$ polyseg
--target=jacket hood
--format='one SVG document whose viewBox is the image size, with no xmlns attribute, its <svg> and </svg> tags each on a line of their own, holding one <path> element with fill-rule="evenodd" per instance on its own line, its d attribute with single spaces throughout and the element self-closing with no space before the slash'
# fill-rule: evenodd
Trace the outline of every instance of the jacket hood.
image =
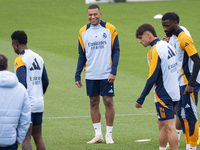
<svg viewBox="0 0 200 150">
<path fill-rule="evenodd" d="M 11 88 L 15 87 L 18 83 L 18 79 L 16 75 L 13 73 L 9 71 L 0 71 L 0 87 Z"/>
</svg>

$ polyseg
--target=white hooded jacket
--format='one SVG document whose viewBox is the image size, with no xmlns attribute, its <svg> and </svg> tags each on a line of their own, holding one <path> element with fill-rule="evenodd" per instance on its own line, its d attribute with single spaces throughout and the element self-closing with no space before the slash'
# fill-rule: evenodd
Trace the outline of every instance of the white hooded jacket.
<svg viewBox="0 0 200 150">
<path fill-rule="evenodd" d="M 0 71 L 0 147 L 4 147 L 12 145 L 16 142 L 21 143 L 22 143 L 28 130 L 30 124 L 31 114 L 30 102 L 29 101 L 27 92 L 24 86 L 20 83 L 19 82 L 15 74 L 9 71 Z"/>
</svg>

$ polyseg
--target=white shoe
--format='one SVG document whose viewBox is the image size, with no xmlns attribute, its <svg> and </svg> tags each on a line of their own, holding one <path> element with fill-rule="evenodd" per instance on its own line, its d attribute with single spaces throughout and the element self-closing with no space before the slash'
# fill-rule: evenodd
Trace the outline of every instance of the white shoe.
<svg viewBox="0 0 200 150">
<path fill-rule="evenodd" d="M 90 141 L 87 142 L 87 144 L 93 144 L 98 143 L 102 143 L 104 140 L 101 134 L 96 134 L 94 138 Z"/>
<path fill-rule="evenodd" d="M 112 134 L 106 134 L 105 136 L 106 144 L 113 144 L 114 142 L 112 139 Z"/>
</svg>

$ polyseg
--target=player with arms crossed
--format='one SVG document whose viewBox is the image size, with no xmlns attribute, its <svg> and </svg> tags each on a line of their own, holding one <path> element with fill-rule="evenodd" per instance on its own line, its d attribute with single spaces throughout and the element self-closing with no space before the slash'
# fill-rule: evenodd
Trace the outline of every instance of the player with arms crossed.
<svg viewBox="0 0 200 150">
<path fill-rule="evenodd" d="M 112 132 L 115 113 L 114 105 L 113 101 L 114 91 L 114 82 L 117 71 L 117 68 L 119 59 L 120 51 L 118 38 L 118 34 L 115 27 L 111 24 L 107 22 L 100 20 L 101 14 L 100 9 L 98 5 L 90 5 L 88 9 L 88 18 L 90 23 L 82 27 L 79 32 L 79 55 L 77 67 L 75 77 L 75 84 L 80 88 L 82 87 L 81 78 L 80 76 L 84 66 L 85 66 L 85 73 L 87 94 L 90 99 L 90 109 L 91 117 L 95 131 L 95 137 L 91 141 L 87 142 L 89 144 L 103 142 L 100 119 L 101 121 L 101 115 L 99 107 L 100 99 L 100 94 L 103 98 L 103 100 L 106 110 L 105 114 L 106 122 L 106 130 L 107 128 L 105 139 L 107 144 L 113 144 L 114 142 L 112 138 Z"/>
<path fill-rule="evenodd" d="M 155 87 L 154 91 L 155 95 L 155 103 L 157 111 L 159 132 L 159 144 L 160 142 L 159 150 L 166 150 L 167 141 L 169 142 L 171 150 L 178 150 L 178 136 L 175 127 L 174 118 L 173 101 L 176 101 L 180 99 L 180 93 L 179 89 L 177 71 L 176 66 L 177 68 L 177 63 L 175 57 L 175 52 L 171 46 L 167 42 L 159 40 L 157 37 L 155 30 L 152 25 L 145 23 L 137 28 L 136 34 L 136 38 L 138 38 L 140 43 L 145 47 L 150 46 L 151 48 L 147 55 L 149 66 L 150 66 L 149 71 L 149 76 L 143 91 L 140 96 L 137 100 L 135 104 L 135 108 L 141 108 L 146 96 L 148 95 L 153 86 Z"/>
</svg>

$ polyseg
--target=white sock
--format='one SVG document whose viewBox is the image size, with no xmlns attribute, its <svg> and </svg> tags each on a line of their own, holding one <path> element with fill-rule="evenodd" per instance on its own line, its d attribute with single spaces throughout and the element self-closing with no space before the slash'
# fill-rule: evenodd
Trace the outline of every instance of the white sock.
<svg viewBox="0 0 200 150">
<path fill-rule="evenodd" d="M 95 123 L 93 124 L 94 128 L 96 134 L 102 134 L 101 127 L 101 123 L 99 122 L 100 123 Z"/>
<path fill-rule="evenodd" d="M 199 134 L 200 132 L 200 126 L 199 128 Z"/>
<path fill-rule="evenodd" d="M 190 150 L 190 144 L 186 144 L 186 150 Z"/>
<path fill-rule="evenodd" d="M 106 130 L 107 130 L 106 134 L 112 134 L 113 126 L 106 126 Z"/>
<path fill-rule="evenodd" d="M 196 146 L 194 147 L 190 147 L 190 150 L 196 150 Z"/>
<path fill-rule="evenodd" d="M 166 150 L 166 147 L 159 147 L 159 150 Z"/>
<path fill-rule="evenodd" d="M 176 129 L 178 136 L 178 140 L 180 140 L 180 135 L 181 137 L 182 130 L 178 130 Z"/>
</svg>

